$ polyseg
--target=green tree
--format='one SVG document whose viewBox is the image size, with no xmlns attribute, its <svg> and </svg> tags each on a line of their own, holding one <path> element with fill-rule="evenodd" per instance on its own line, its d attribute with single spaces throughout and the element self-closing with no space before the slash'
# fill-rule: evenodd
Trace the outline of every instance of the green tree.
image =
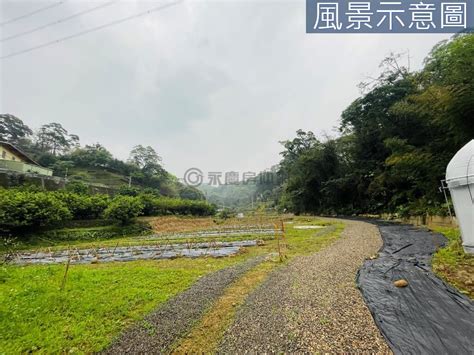
<svg viewBox="0 0 474 355">
<path fill-rule="evenodd" d="M 9 114 L 0 114 L 0 141 L 5 141 L 14 144 L 18 144 L 22 139 L 27 138 L 33 133 L 31 129 L 26 125 L 24 124 L 22 120 L 13 115 Z"/>
<path fill-rule="evenodd" d="M 104 212 L 104 218 L 120 221 L 120 223 L 124 225 L 130 223 L 133 219 L 137 217 L 143 213 L 144 206 L 140 198 L 136 197 L 126 196 L 118 196 L 114 198 Z"/>
<path fill-rule="evenodd" d="M 76 149 L 70 154 L 70 158 L 79 166 L 88 167 L 109 167 L 113 158 L 111 153 L 104 147 L 101 144 L 97 143 L 92 145 L 86 145 L 85 147 Z"/>
<path fill-rule="evenodd" d="M 179 194 L 180 198 L 184 199 L 193 200 L 204 200 L 205 198 L 204 194 L 196 188 L 188 186 L 182 186 L 179 192 Z"/>
<path fill-rule="evenodd" d="M 161 165 L 162 158 L 158 155 L 156 151 L 150 146 L 145 147 L 141 145 L 136 145 L 130 153 L 130 157 L 129 161 L 133 164 L 137 166 L 141 169 L 143 173 L 149 176 L 156 175 L 156 174 L 161 175 L 165 172 Z"/>
<path fill-rule="evenodd" d="M 125 185 L 121 185 L 117 193 L 119 194 L 117 195 L 128 196 L 137 196 L 140 194 L 140 190 L 137 187 Z"/>
<path fill-rule="evenodd" d="M 79 137 L 73 134 L 69 134 L 67 130 L 63 128 L 61 124 L 57 123 L 50 123 L 41 126 L 35 135 L 35 139 L 37 147 L 43 152 L 49 152 L 54 155 L 62 154 L 79 145 Z"/>
<path fill-rule="evenodd" d="M 287 178 L 282 187 L 281 205 L 298 212 L 365 213 L 393 212 L 405 214 L 443 213 L 444 198 L 437 188 L 444 177 L 446 166 L 456 151 L 474 137 L 474 34 L 462 34 L 442 42 L 435 47 L 427 58 L 423 69 L 413 73 L 399 64 L 401 56 L 391 55 L 383 60 L 384 69 L 378 79 L 364 86 L 365 92 L 342 113 L 340 131 L 341 137 L 320 142 L 309 132 L 299 131 L 293 140 L 285 141 L 280 170 Z"/>
</svg>

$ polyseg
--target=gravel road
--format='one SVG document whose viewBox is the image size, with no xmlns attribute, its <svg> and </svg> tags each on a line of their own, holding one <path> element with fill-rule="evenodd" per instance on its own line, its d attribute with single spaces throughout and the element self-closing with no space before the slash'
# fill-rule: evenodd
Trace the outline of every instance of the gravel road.
<svg viewBox="0 0 474 355">
<path fill-rule="evenodd" d="M 377 227 L 364 222 L 343 220 L 347 226 L 339 239 L 328 247 L 312 255 L 294 258 L 288 266 L 280 268 L 271 273 L 268 279 L 252 293 L 237 313 L 235 322 L 226 332 L 218 350 L 220 353 L 267 352 L 373 352 L 386 353 L 390 352 L 356 286 L 355 279 L 357 271 L 363 263 L 364 259 L 373 255 L 381 248 L 382 242 Z"/>
<path fill-rule="evenodd" d="M 124 331 L 104 352 L 105 354 L 144 353 L 167 353 L 175 341 L 186 334 L 218 297 L 220 297 L 228 286 L 246 272 L 260 263 L 264 257 L 260 257 L 249 260 L 244 263 L 223 269 L 205 276 L 185 291 L 179 294 L 150 314 L 141 322 Z"/>
</svg>

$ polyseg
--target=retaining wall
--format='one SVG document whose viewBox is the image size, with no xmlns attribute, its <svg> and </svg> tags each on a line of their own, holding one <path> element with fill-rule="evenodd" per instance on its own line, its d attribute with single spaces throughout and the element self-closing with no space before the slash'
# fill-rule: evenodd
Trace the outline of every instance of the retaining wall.
<svg viewBox="0 0 474 355">
<path fill-rule="evenodd" d="M 414 216 L 406 218 L 398 218 L 392 215 L 388 214 L 382 214 L 380 217 L 383 219 L 396 221 L 417 226 L 427 226 L 428 228 L 433 227 L 458 227 L 458 223 L 456 217 L 442 216 L 433 216 L 429 215 L 419 216 Z"/>
<path fill-rule="evenodd" d="M 24 173 L 0 169 L 0 186 L 2 187 L 9 188 L 26 185 L 34 185 L 48 191 L 54 191 L 64 189 L 69 181 L 69 180 L 60 177 L 40 175 L 32 173 Z M 116 193 L 116 189 L 111 188 L 104 185 L 101 185 L 84 182 L 88 187 L 91 193 L 97 194 L 99 193 L 112 195 Z"/>
</svg>

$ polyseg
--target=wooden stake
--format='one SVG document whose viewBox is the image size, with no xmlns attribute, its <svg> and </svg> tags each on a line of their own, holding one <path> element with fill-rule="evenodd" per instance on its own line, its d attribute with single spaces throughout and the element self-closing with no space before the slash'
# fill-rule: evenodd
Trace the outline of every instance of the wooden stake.
<svg viewBox="0 0 474 355">
<path fill-rule="evenodd" d="M 62 291 L 64 290 L 67 278 L 67 276 L 71 259 L 70 257 L 70 253 L 69 252 L 68 258 L 64 275 L 62 281 L 60 289 Z"/>
<path fill-rule="evenodd" d="M 274 228 L 275 236 L 277 240 L 277 245 L 278 251 L 280 262 L 284 261 L 283 260 L 282 252 L 281 249 L 279 233 L 279 229 L 277 225 L 275 224 L 274 223 Z"/>
</svg>

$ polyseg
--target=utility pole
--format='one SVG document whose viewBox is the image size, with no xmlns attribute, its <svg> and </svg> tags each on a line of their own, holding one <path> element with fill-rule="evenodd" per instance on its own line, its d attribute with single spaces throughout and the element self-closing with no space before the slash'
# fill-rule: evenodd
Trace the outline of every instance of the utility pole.
<svg viewBox="0 0 474 355">
<path fill-rule="evenodd" d="M 130 174 L 129 179 L 128 187 L 130 188 L 131 186 L 132 177 Z"/>
</svg>

